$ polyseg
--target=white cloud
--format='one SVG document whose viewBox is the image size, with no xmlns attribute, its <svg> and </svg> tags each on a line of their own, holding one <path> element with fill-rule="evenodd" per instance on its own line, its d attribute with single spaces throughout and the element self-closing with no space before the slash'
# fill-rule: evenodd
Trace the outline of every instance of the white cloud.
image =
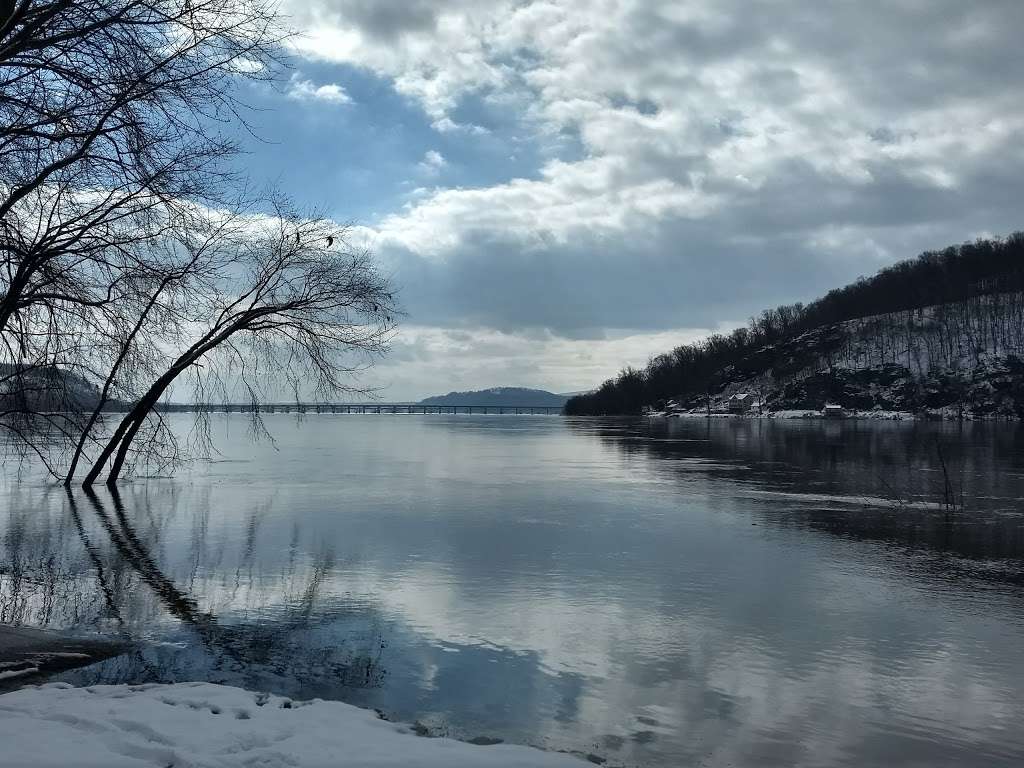
<svg viewBox="0 0 1024 768">
<path fill-rule="evenodd" d="M 963 29 L 971 29 L 971 45 L 1013 45 L 995 12 L 981 8 L 968 12 L 948 4 L 899 8 L 887 14 L 853 6 L 815 12 L 799 1 L 752 8 L 741 2 L 630 3 L 613 0 L 537 0 L 530 2 L 367 3 L 362 0 L 334 0 L 309 5 L 301 15 L 310 28 L 298 48 L 305 56 L 363 66 L 392 79 L 396 90 L 419 102 L 440 132 L 459 128 L 451 113 L 469 93 L 518 94 L 538 135 L 578 134 L 583 157 L 546 164 L 538 179 L 509 181 L 486 189 L 446 190 L 383 223 L 404 244 L 429 242 L 431 251 L 456 245 L 467 230 L 514 225 L 533 236 L 563 238 L 577 228 L 599 227 L 622 231 L 654 219 L 706 217 L 741 206 L 752 193 L 770 194 L 802 167 L 816 186 L 847 186 L 853 195 L 872 195 L 881 170 L 909 184 L 947 191 L 959 187 L 965 159 L 987 158 L 1009 146 L 1024 127 L 1024 109 L 995 87 L 965 88 L 953 98 L 942 61 L 963 50 Z M 884 44 L 865 49 L 864 38 L 899 44 L 887 59 Z M 897 143 L 873 139 L 880 127 L 901 137 Z M 928 31 L 948 33 L 940 44 L 927 42 Z M 885 85 L 869 81 L 877 71 L 886 75 Z M 809 232 L 833 220 L 802 225 Z M 912 29 L 921 39 L 903 39 Z"/>
<path fill-rule="evenodd" d="M 304 34 L 293 43 L 300 54 L 318 61 L 352 64 L 364 67 L 392 79 L 398 92 L 420 102 L 433 118 L 442 119 L 466 91 L 485 87 L 502 87 L 507 73 L 505 67 L 491 60 L 486 38 L 497 19 L 494 12 L 502 3 L 495 4 L 454 1 L 446 4 L 397 0 L 344 0 L 340 2 L 308 2 L 304 0 L 292 0 L 287 5 L 297 22 L 305 27 Z"/>
<path fill-rule="evenodd" d="M 487 128 L 471 123 L 457 123 L 447 116 L 445 116 L 432 122 L 432 127 L 440 133 L 463 133 L 480 136 L 489 134 L 490 132 Z"/>
<path fill-rule="evenodd" d="M 435 175 L 448 164 L 441 153 L 435 150 L 428 150 L 425 154 L 422 160 L 418 163 L 418 167 L 422 173 L 429 175 Z"/>
<path fill-rule="evenodd" d="M 353 101 L 341 85 L 334 83 L 318 85 L 308 79 L 300 79 L 294 76 L 290 82 L 287 94 L 289 98 L 304 101 L 320 101 L 335 104 L 348 104 Z"/>
<path fill-rule="evenodd" d="M 643 366 L 654 355 L 707 335 L 713 329 L 680 329 L 649 334 L 610 332 L 605 338 L 573 341 L 547 332 L 531 333 L 508 333 L 485 328 L 453 329 L 411 325 L 402 327 L 389 355 L 367 375 L 367 381 L 383 389 L 383 397 L 396 400 L 417 399 L 454 390 L 481 389 L 496 386 L 532 386 L 560 393 L 591 388 L 626 365 Z"/>
<path fill-rule="evenodd" d="M 370 241 L 406 287 L 413 321 L 425 326 L 466 325 L 522 334 L 544 329 L 582 339 L 607 324 L 645 336 L 676 328 L 716 326 L 723 317 L 742 318 L 776 302 L 804 300 L 892 261 L 989 231 L 1004 233 L 1021 226 L 1017 206 L 1024 178 L 1024 104 L 1008 84 L 1024 79 L 1015 32 L 1024 22 L 1024 3 L 966 4 L 952 0 L 818 4 L 794 0 L 753 5 L 745 0 L 447 0 L 292 0 L 293 11 L 308 33 L 296 45 L 301 57 L 370 69 L 419 106 L 440 134 L 475 133 L 460 107 L 475 100 L 499 110 L 542 160 L 529 173 L 477 187 L 431 188 L 404 199 L 367 229 Z M 440 167 L 424 157 L 422 172 Z"/>
<path fill-rule="evenodd" d="M 703 217 L 715 207 L 717 199 L 715 194 L 704 194 L 666 179 L 640 179 L 619 186 L 614 179 L 630 175 L 619 158 L 592 158 L 586 161 L 569 164 L 556 160 L 545 166 L 537 180 L 517 179 L 507 183 L 484 188 L 436 190 L 401 212 L 385 217 L 377 228 L 381 245 L 397 244 L 424 256 L 439 258 L 466 242 L 467 237 L 481 231 L 494 231 L 529 245 L 542 245 L 546 242 L 566 242 L 581 231 L 603 230 L 620 233 L 643 226 L 644 220 L 666 216 L 689 218 Z M 419 165 L 425 169 L 438 167 L 426 160 Z"/>
</svg>

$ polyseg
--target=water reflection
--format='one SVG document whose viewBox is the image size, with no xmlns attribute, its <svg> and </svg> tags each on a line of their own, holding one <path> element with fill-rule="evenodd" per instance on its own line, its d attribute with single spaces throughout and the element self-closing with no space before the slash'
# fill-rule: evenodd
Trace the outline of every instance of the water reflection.
<svg viewBox="0 0 1024 768">
<path fill-rule="evenodd" d="M 179 481 L 140 481 L 118 496 L 47 491 L 23 481 L 0 488 L 10 513 L 0 517 L 0 615 L 11 621 L 54 627 L 94 627 L 142 641 L 135 653 L 67 675 L 74 682 L 210 679 L 302 697 L 342 698 L 459 737 L 488 736 L 599 755 L 614 765 L 1007 765 L 1023 753 L 1024 671 L 1016 658 L 1024 633 L 1021 575 L 1022 438 L 1017 428 L 941 433 L 971 504 L 953 517 L 934 504 L 934 464 L 926 447 L 937 426 L 912 436 L 914 425 L 774 424 L 749 421 L 640 423 L 473 417 L 323 418 L 295 430 L 282 418 L 275 431 L 280 450 L 233 440 L 230 420 L 217 424 L 225 460 Z"/>
<path fill-rule="evenodd" d="M 209 516 L 209 507 L 192 518 L 190 546 L 180 552 L 188 558 L 174 570 L 188 572 L 189 591 L 182 588 L 164 572 L 160 562 L 171 559 L 162 551 L 166 532 L 178 514 L 178 495 L 173 487 L 169 493 L 146 494 L 134 500 L 132 521 L 120 493 L 64 492 L 60 514 L 53 514 L 57 492 L 44 493 L 39 503 L 19 505 L 5 534 L 0 587 L 0 619 L 6 623 L 65 629 L 97 628 L 138 643 L 134 652 L 65 675 L 65 679 L 83 683 L 162 682 L 210 678 L 263 688 L 300 690 L 311 681 L 343 686 L 378 686 L 385 673 L 381 665 L 382 639 L 371 629 L 353 646 L 318 635 L 317 626 L 329 618 L 319 605 L 323 581 L 335 565 L 329 547 L 301 565 L 298 561 L 299 527 L 295 525 L 288 564 L 282 572 L 270 575 L 256 572 L 256 536 L 261 509 L 250 513 L 235 567 L 224 572 L 226 546 L 210 550 L 204 532 Z M 66 523 L 70 522 L 78 540 L 68 536 Z M 201 607 L 191 590 L 202 596 L 207 607 Z"/>
<path fill-rule="evenodd" d="M 1019 424 L 899 422 L 844 423 L 823 421 L 731 419 L 664 419 L 618 422 L 574 421 L 571 428 L 585 434 L 593 434 L 625 455 L 657 460 L 645 466 L 675 477 L 680 484 L 691 482 L 696 474 L 729 481 L 752 498 L 770 498 L 783 503 L 770 506 L 769 525 L 798 526 L 835 535 L 981 561 L 976 576 L 1019 584 L 1024 574 L 1019 566 L 1024 558 L 1024 428 Z M 939 460 L 941 450 L 959 500 L 961 493 L 967 508 L 948 511 L 944 504 L 944 476 Z"/>
<path fill-rule="evenodd" d="M 132 652 L 58 677 L 80 685 L 208 680 L 300 697 L 340 698 L 421 722 L 433 735 L 481 736 L 501 724 L 502 738 L 537 744 L 536 713 L 550 711 L 557 720 L 573 722 L 582 682 L 580 676 L 544 668 L 538 654 L 475 643 L 442 642 L 424 645 L 412 629 L 385 620 L 373 602 L 341 594 L 331 576 L 336 564 L 330 548 L 307 557 L 300 524 L 293 524 L 282 569 L 265 567 L 274 559 L 257 533 L 270 505 L 245 514 L 237 548 L 210 538 L 208 506 L 190 514 L 184 511 L 180 487 L 148 488 L 127 501 L 117 493 L 49 492 L 34 504 L 19 504 L 3 540 L 0 604 L 19 608 L 4 614 L 5 622 L 63 629 L 101 628 L 138 643 Z M 377 694 L 386 676 L 387 633 L 403 646 L 404 653 L 393 662 L 406 684 L 414 681 L 418 689 L 394 702 Z M 189 534 L 179 542 L 168 541 L 173 530 Z M 480 686 L 478 681 L 501 679 L 499 686 Z M 177 582 L 167 572 L 187 575 Z M 188 578 L 189 591 L 177 586 Z M 68 536 L 68 522 L 78 537 Z"/>
</svg>

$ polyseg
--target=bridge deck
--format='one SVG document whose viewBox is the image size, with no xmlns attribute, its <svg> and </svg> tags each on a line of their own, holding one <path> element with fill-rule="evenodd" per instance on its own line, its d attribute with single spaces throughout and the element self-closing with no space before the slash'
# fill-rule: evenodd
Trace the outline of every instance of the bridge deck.
<svg viewBox="0 0 1024 768">
<path fill-rule="evenodd" d="M 434 405 L 378 403 L 264 403 L 255 408 L 252 404 L 232 403 L 200 403 L 196 404 L 161 404 L 157 409 L 166 412 L 195 412 L 250 413 L 256 410 L 261 413 L 367 414 L 484 414 L 507 415 L 557 415 L 562 413 L 562 406 L 486 405 Z"/>
</svg>

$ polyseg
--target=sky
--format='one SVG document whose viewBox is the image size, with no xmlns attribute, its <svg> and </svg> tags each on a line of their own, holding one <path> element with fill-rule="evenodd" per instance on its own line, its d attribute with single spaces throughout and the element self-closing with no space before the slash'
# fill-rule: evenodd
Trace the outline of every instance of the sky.
<svg viewBox="0 0 1024 768">
<path fill-rule="evenodd" d="M 1024 194 L 1024 4 L 1018 0 L 835 0 L 283 0 L 297 36 L 290 70 L 276 88 L 248 85 L 255 137 L 244 137 L 246 170 L 254 180 L 275 184 L 302 204 L 353 225 L 352 238 L 368 246 L 397 287 L 406 315 L 390 354 L 363 378 L 388 401 L 494 386 L 531 386 L 559 392 L 590 389 L 626 365 L 643 366 L 652 355 L 738 325 L 766 307 L 806 300 L 924 250 L 1024 229 L 1019 206 Z"/>
</svg>

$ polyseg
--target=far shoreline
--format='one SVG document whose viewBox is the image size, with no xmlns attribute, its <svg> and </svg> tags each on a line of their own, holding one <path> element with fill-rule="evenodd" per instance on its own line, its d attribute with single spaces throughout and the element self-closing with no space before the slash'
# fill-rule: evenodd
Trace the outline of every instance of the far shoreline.
<svg viewBox="0 0 1024 768">
<path fill-rule="evenodd" d="M 714 412 L 710 413 L 697 411 L 671 412 L 657 411 L 642 413 L 641 417 L 649 419 L 713 419 L 736 420 L 796 420 L 832 422 L 869 421 L 961 422 L 996 422 L 1019 423 L 1022 418 L 1008 415 L 951 414 L 930 412 L 888 411 L 852 411 L 842 416 L 823 415 L 820 411 L 795 409 L 760 413 L 732 413 Z"/>
</svg>

